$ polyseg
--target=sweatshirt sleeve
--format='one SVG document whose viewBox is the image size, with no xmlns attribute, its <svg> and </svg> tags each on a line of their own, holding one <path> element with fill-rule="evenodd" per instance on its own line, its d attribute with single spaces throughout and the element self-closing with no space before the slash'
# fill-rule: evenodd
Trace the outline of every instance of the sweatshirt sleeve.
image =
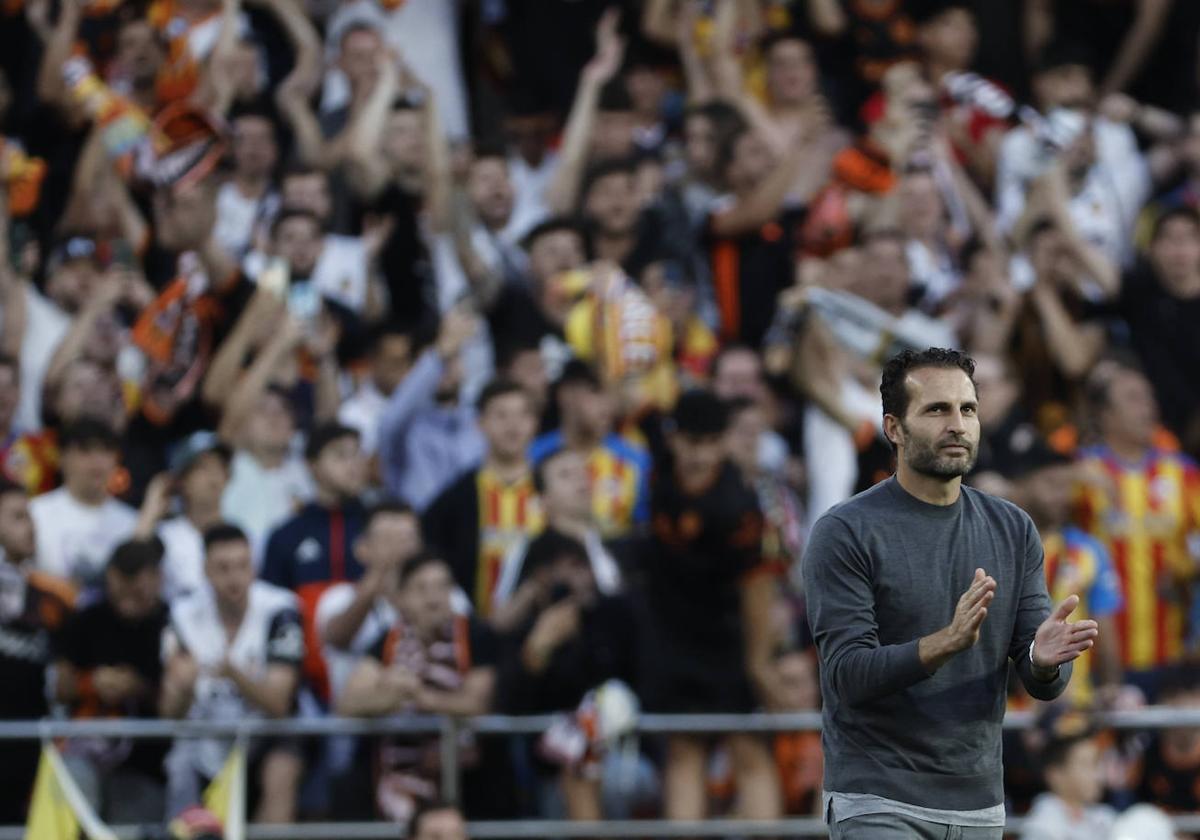
<svg viewBox="0 0 1200 840">
<path fill-rule="evenodd" d="M 1041 701 L 1050 701 L 1060 696 L 1066 688 L 1072 672 L 1072 662 L 1060 666 L 1057 677 L 1049 682 L 1039 680 L 1033 675 L 1030 648 L 1039 626 L 1050 614 L 1052 607 L 1045 582 L 1043 545 L 1032 521 L 1025 519 L 1025 550 L 1021 590 L 1009 655 L 1024 686 L 1031 696 Z"/>
<path fill-rule="evenodd" d="M 878 636 L 873 588 L 871 563 L 845 523 L 835 516 L 825 515 L 814 525 L 802 564 L 808 618 L 824 672 L 836 695 L 850 706 L 861 706 L 903 690 L 927 678 L 929 674 L 920 661 L 917 638 L 901 644 L 881 645 Z"/>
</svg>

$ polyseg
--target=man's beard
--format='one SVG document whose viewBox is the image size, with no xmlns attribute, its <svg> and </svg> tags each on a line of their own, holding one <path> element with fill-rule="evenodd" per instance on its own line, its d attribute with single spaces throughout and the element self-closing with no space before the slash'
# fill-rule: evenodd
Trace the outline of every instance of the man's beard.
<svg viewBox="0 0 1200 840">
<path fill-rule="evenodd" d="M 906 433 L 905 461 L 913 471 L 929 476 L 944 479 L 950 479 L 967 475 L 975 465 L 979 449 L 963 439 L 958 442 L 968 450 L 966 459 L 944 453 L 941 448 L 946 442 L 935 444 L 914 437 Z"/>
</svg>

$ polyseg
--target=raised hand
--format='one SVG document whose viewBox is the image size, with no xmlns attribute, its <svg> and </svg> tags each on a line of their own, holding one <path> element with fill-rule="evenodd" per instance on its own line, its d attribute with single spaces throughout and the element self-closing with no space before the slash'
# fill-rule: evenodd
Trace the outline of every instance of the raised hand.
<svg viewBox="0 0 1200 840">
<path fill-rule="evenodd" d="M 596 28 L 596 52 L 583 71 L 585 78 L 594 84 L 603 85 L 615 76 L 619 69 L 624 56 L 625 44 L 617 29 L 620 17 L 619 12 L 615 7 L 609 7 L 601 17 Z"/>
<path fill-rule="evenodd" d="M 987 615 L 987 609 L 994 597 L 997 582 L 981 568 L 977 568 L 972 583 L 959 599 L 952 622 L 947 629 L 949 638 L 952 644 L 957 646 L 956 651 L 966 650 L 978 641 L 981 626 Z"/>
<path fill-rule="evenodd" d="M 1099 634 L 1098 622 L 1091 620 L 1072 622 L 1067 620 L 1078 605 L 1080 600 L 1078 595 L 1071 595 L 1060 603 L 1051 614 L 1039 627 L 1035 635 L 1032 665 L 1037 671 L 1050 671 L 1077 658 L 1083 653 L 1093 647 Z"/>
</svg>

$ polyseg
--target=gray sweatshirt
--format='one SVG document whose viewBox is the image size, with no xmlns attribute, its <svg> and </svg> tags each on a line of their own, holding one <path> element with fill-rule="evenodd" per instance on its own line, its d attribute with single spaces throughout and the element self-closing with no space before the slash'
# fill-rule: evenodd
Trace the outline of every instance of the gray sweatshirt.
<svg viewBox="0 0 1200 840">
<path fill-rule="evenodd" d="M 988 808 L 1003 803 L 1001 731 L 1010 659 L 1032 697 L 1048 701 L 1063 693 L 1071 667 L 1063 666 L 1056 681 L 1046 683 L 1032 677 L 1029 649 L 1037 629 L 1051 609 L 1044 578 L 1042 543 L 1031 519 L 1015 505 L 964 486 L 958 502 L 944 507 L 927 504 L 906 493 L 894 476 L 829 511 L 814 525 L 802 564 L 808 616 L 820 657 L 826 790 L 874 795 L 926 808 L 965 811 Z M 959 597 L 971 584 L 977 566 L 995 578 L 998 587 L 976 645 L 952 658 L 931 676 L 919 661 L 918 640 L 950 624 Z"/>
</svg>

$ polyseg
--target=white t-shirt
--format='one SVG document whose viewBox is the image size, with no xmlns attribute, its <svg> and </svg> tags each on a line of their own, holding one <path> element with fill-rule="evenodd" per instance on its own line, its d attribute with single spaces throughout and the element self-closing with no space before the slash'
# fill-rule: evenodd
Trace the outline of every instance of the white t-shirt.
<svg viewBox="0 0 1200 840">
<path fill-rule="evenodd" d="M 301 506 L 312 498 L 314 491 L 308 471 L 301 458 L 290 456 L 277 468 L 267 470 L 245 451 L 238 450 L 232 459 L 230 477 L 222 498 L 222 515 L 227 521 L 240 527 L 248 534 L 255 551 L 255 557 L 260 559 L 267 538 L 272 531 L 295 513 Z"/>
<path fill-rule="evenodd" d="M 105 567 L 113 550 L 133 535 L 137 521 L 137 511 L 111 497 L 99 506 L 85 505 L 71 496 L 64 486 L 32 499 L 30 509 L 36 531 L 36 567 L 46 573 L 74 580 L 84 586 L 100 582 Z"/>
<path fill-rule="evenodd" d="M 304 637 L 296 596 L 290 591 L 255 580 L 250 587 L 246 612 L 234 638 L 229 640 L 220 618 L 211 588 L 206 586 L 174 602 L 171 607 L 170 623 L 164 634 L 162 647 L 164 660 L 181 651 L 191 654 L 200 671 L 187 717 L 192 720 L 223 721 L 262 717 L 262 710 L 244 699 L 235 683 L 215 674 L 225 658 L 253 680 L 265 677 L 268 665 L 277 662 L 300 667 L 304 657 Z M 192 768 L 209 777 L 217 776 L 230 749 L 227 740 L 209 739 L 178 739 L 173 749 L 173 753 L 186 753 Z"/>
<path fill-rule="evenodd" d="M 343 402 L 339 408 L 338 417 L 339 422 L 359 432 L 361 448 L 364 454 L 368 456 L 374 455 L 378 447 L 378 429 L 381 416 L 388 400 L 368 378 L 359 387 L 352 396 Z"/>
<path fill-rule="evenodd" d="M 156 531 L 165 548 L 163 564 L 163 586 L 164 598 L 169 602 L 206 586 L 204 570 L 205 553 L 202 534 L 186 516 L 177 516 L 161 523 Z"/>
<path fill-rule="evenodd" d="M 20 398 L 14 420 L 14 429 L 19 432 L 32 432 L 42 427 L 41 414 L 42 394 L 45 377 L 53 354 L 70 328 L 71 318 L 52 302 L 40 294 L 29 284 L 25 284 L 26 326 L 20 349 Z"/>
<path fill-rule="evenodd" d="M 551 214 L 544 195 L 557 170 L 559 159 L 557 153 L 548 151 L 537 168 L 530 166 L 521 156 L 510 156 L 509 161 L 509 173 L 514 191 L 514 208 L 503 234 L 512 242 L 519 242 L 529 231 Z"/>
<path fill-rule="evenodd" d="M 228 181 L 221 186 L 217 194 L 214 233 L 217 243 L 230 255 L 238 257 L 244 254 L 253 246 L 255 234 L 261 225 L 274 216 L 279 207 L 279 196 L 271 190 L 260 199 L 247 198 L 239 190 L 233 181 Z"/>
<path fill-rule="evenodd" d="M 369 282 L 369 262 L 365 244 L 360 237 L 326 234 L 323 240 L 321 252 L 314 266 L 310 281 L 320 294 L 333 300 L 360 315 L 366 305 Z M 268 256 L 260 251 L 250 251 L 243 260 L 242 267 L 246 276 L 256 280 L 268 264 Z"/>
<path fill-rule="evenodd" d="M 340 648 L 324 643 L 322 648 L 330 683 L 331 700 L 335 702 L 362 656 L 366 654 L 377 639 L 389 631 L 396 619 L 396 612 L 388 601 L 382 597 L 377 599 L 350 644 L 348 648 Z M 346 610 L 353 602 L 355 594 L 355 583 L 342 582 L 329 587 L 318 600 L 315 613 L 315 625 L 319 639 L 324 639 L 325 630 L 332 619 Z"/>
<path fill-rule="evenodd" d="M 1116 813 L 1110 806 L 1096 805 L 1085 808 L 1081 814 L 1068 807 L 1059 797 L 1046 792 L 1036 798 L 1024 825 L 1021 835 L 1022 840 L 1098 840 L 1109 837 L 1116 818 Z"/>
</svg>

